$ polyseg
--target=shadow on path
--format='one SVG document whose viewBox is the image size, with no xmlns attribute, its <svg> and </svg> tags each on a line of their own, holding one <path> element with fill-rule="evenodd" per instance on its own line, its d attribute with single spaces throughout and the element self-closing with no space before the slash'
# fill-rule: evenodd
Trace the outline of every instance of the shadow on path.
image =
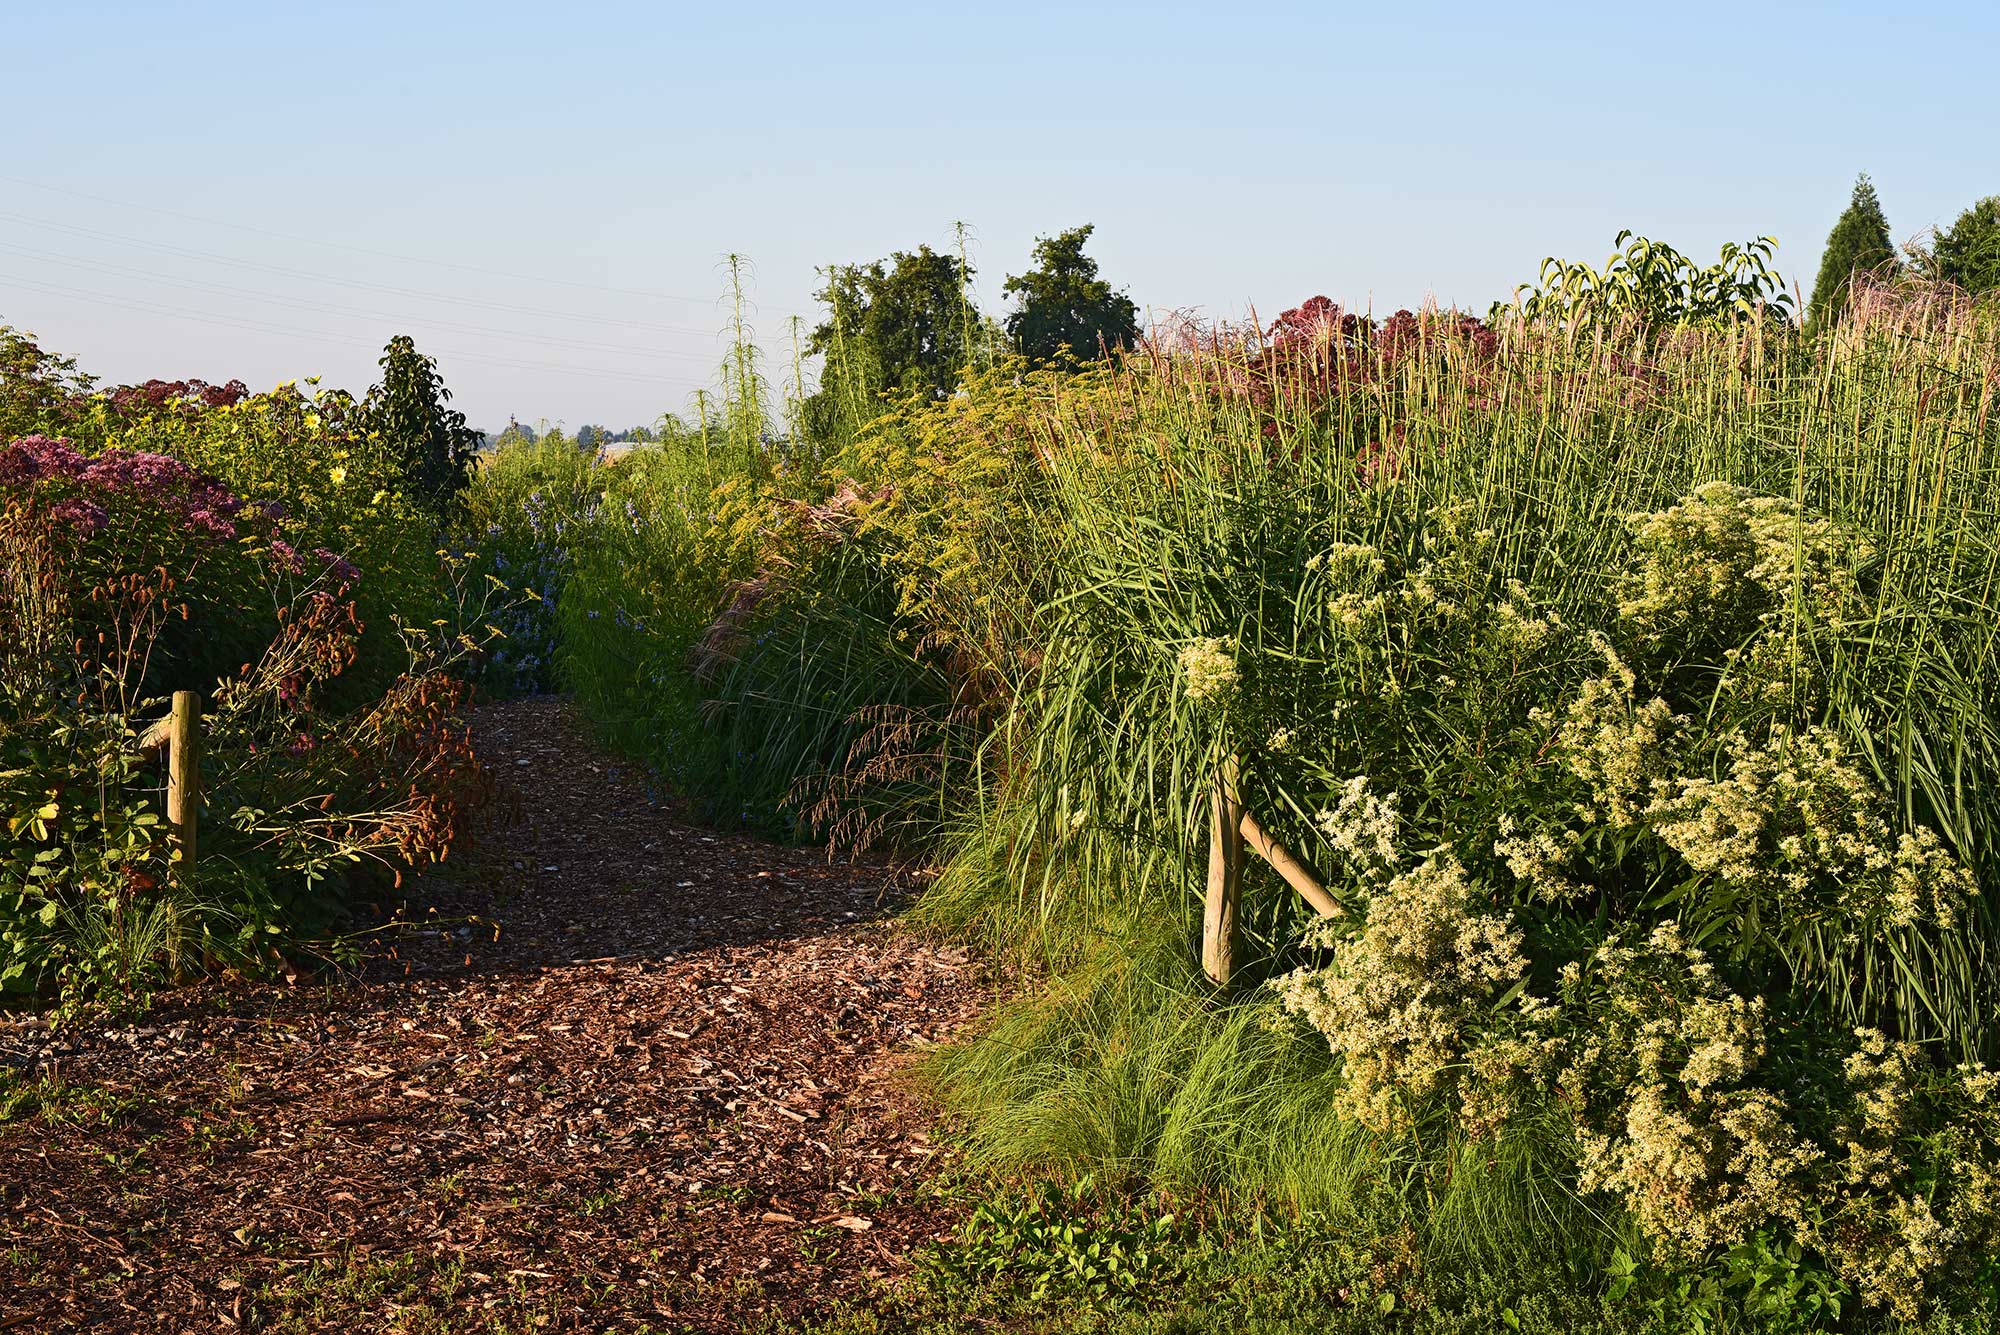
<svg viewBox="0 0 2000 1335">
<path fill-rule="evenodd" d="M 592 748 L 560 700 L 531 699 L 487 707 L 476 721 L 481 754 L 501 784 L 500 819 L 461 868 L 413 887 L 440 900 L 441 927 L 405 940 L 356 979 L 300 986 L 213 986 L 170 1000 L 138 1024 L 93 1030 L 52 1051 L 0 1138 L 0 1329 L 175 1331 L 250 1329 L 490 1330 L 740 1329 L 767 1318 L 794 1320 L 868 1294 L 913 1245 L 948 1228 L 949 1211 L 911 1188 L 931 1172 L 927 1119 L 891 1078 L 912 1047 L 938 1040 L 976 1014 L 988 995 L 976 965 L 878 919 L 895 902 L 878 873 L 826 865 L 821 855 L 703 829 L 652 803 L 636 774 Z M 452 914 L 496 920 L 500 936 L 451 924 Z"/>
</svg>

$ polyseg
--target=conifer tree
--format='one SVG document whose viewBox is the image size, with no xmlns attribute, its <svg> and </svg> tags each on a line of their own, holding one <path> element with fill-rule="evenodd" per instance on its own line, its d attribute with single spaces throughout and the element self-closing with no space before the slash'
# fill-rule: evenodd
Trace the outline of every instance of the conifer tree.
<svg viewBox="0 0 2000 1335">
<path fill-rule="evenodd" d="M 1875 190 L 1865 172 L 1857 177 L 1850 202 L 1830 233 L 1809 305 L 1809 325 L 1817 329 L 1838 318 L 1846 305 L 1855 272 L 1870 272 L 1895 263 L 1895 251 L 1891 242 L 1888 225 Z"/>
</svg>

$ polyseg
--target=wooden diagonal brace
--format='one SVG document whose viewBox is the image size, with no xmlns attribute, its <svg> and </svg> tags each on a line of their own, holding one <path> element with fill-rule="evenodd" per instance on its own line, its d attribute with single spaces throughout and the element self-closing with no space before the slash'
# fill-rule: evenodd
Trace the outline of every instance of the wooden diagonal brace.
<svg viewBox="0 0 2000 1335">
<path fill-rule="evenodd" d="M 1219 986 L 1228 984 L 1237 958 L 1243 856 L 1246 845 L 1255 851 L 1324 918 L 1348 917 L 1347 910 L 1327 892 L 1313 872 L 1281 843 L 1269 834 L 1240 800 L 1240 758 L 1233 755 L 1223 763 L 1211 795 L 1208 875 L 1203 917 L 1202 962 L 1206 975 Z"/>
<path fill-rule="evenodd" d="M 1242 809 L 1239 827 L 1241 835 L 1322 917 L 1334 918 L 1347 916 L 1347 910 L 1329 895 L 1313 873 L 1283 845 L 1263 829 L 1252 813 Z"/>
</svg>

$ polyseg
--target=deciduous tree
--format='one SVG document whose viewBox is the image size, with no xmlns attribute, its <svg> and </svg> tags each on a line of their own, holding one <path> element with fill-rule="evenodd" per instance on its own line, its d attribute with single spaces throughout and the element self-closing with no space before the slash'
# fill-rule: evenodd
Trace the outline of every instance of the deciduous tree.
<svg viewBox="0 0 2000 1335">
<path fill-rule="evenodd" d="M 838 266 L 825 270 L 826 285 L 816 294 L 829 316 L 813 330 L 805 351 L 825 357 L 818 390 L 806 400 L 804 418 L 808 433 L 822 442 L 841 438 L 874 415 L 883 393 L 917 393 L 940 399 L 950 394 L 976 351 L 967 342 L 981 326 L 971 320 L 966 289 L 974 270 L 958 257 L 936 253 L 927 245 L 870 264 Z"/>
<path fill-rule="evenodd" d="M 1008 277 L 1003 290 L 1020 301 L 1018 307 L 1005 319 L 1006 331 L 1018 350 L 1033 361 L 1046 363 L 1067 356 L 1083 362 L 1137 341 L 1137 308 L 1129 297 L 1098 276 L 1100 266 L 1082 249 L 1095 228 L 1087 224 L 1036 240 L 1033 255 L 1035 267 L 1026 274 Z"/>
<path fill-rule="evenodd" d="M 411 337 L 399 334 L 389 342 L 379 363 L 384 379 L 370 390 L 361 414 L 365 429 L 389 443 L 402 457 L 412 499 L 442 517 L 466 479 L 469 467 L 480 441 L 480 432 L 467 427 L 465 414 L 449 409 L 450 393 L 437 373 L 435 359 L 418 352 Z"/>
</svg>

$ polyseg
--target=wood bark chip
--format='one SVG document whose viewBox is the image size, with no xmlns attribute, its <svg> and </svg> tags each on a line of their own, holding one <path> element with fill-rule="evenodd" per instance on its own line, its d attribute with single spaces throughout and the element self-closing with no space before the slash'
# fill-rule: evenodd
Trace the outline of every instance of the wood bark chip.
<svg viewBox="0 0 2000 1335">
<path fill-rule="evenodd" d="M 952 1228 L 951 1211 L 913 1188 L 935 1168 L 926 1115 L 888 1074 L 977 1015 L 991 995 L 980 965 L 883 921 L 904 891 L 884 871 L 827 866 L 822 855 L 700 828 L 652 800 L 638 771 L 594 751 L 562 702 L 538 698 L 482 708 L 474 733 L 503 793 L 475 847 L 415 885 L 438 924 L 387 939 L 359 974 L 298 985 L 212 984 L 165 997 L 149 1018 L 48 1037 L 42 1025 L 0 1018 L 0 1059 L 59 1082 L 54 1111 L 0 1124 L 0 1329 L 174 1332 L 230 1328 L 387 1329 L 393 1311 L 429 1305 L 458 1328 L 742 1330 L 770 1317 L 801 1320 L 871 1292 L 884 1261 Z M 395 1293 L 368 1300 L 328 1279 L 341 1270 L 400 1275 Z"/>
</svg>

